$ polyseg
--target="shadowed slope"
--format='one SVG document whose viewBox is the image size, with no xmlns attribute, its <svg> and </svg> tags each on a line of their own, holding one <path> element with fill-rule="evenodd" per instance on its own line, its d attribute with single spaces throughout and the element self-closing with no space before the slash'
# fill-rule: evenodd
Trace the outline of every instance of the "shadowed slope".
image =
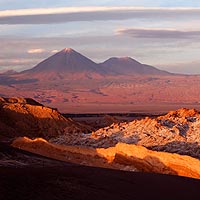
<svg viewBox="0 0 200 200">
<path fill-rule="evenodd" d="M 96 168 L 80 166 L 67 166 L 63 167 L 58 165 L 57 167 L 33 168 L 24 168 L 20 169 L 10 168 L 4 168 L 0 170 L 0 198 L 6 200 L 14 200 L 18 199 L 23 200 L 31 199 L 40 200 L 48 199 L 55 200 L 64 200 L 68 199 L 73 200 L 79 200 L 83 199 L 92 200 L 103 200 L 101 199 L 109 200 L 113 199 L 118 200 L 128 200 L 159 199 L 165 200 L 178 199 L 184 200 L 193 199 L 199 199 L 200 197 L 199 189 L 200 185 L 200 181 L 197 180 L 174 176 L 153 174 L 141 173 L 137 173 Z"/>
<path fill-rule="evenodd" d="M 46 199 L 57 200 L 64 200 L 69 199 L 73 200 L 88 199 L 94 200 L 94 198 L 98 200 L 107 199 L 123 200 L 125 199 L 129 200 L 154 199 L 163 199 L 161 200 L 178 199 L 184 200 L 193 199 L 200 199 L 200 195 L 199 191 L 200 185 L 200 181 L 195 179 L 191 179 L 184 177 L 146 173 L 122 171 L 92 167 L 81 166 L 57 161 L 39 156 L 5 145 L 0 144 L 0 163 L 4 163 L 0 168 L 0 199 L 7 200 L 25 200 L 29 199 L 42 200 Z"/>
</svg>

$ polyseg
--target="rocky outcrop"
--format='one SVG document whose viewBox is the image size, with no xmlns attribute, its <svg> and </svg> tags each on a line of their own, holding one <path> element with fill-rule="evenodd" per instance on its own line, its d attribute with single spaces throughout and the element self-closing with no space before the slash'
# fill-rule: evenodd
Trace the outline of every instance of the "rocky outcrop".
<svg viewBox="0 0 200 200">
<path fill-rule="evenodd" d="M 199 112 L 193 109 L 189 110 L 184 108 L 176 111 L 172 111 L 165 115 L 153 119 L 148 117 L 140 120 L 135 120 L 129 123 L 114 123 L 108 127 L 102 128 L 96 131 L 89 135 L 79 135 L 78 137 L 73 135 L 64 135 L 51 141 L 59 144 L 82 145 L 86 146 L 99 147 L 106 147 L 115 146 L 119 142 L 130 144 L 138 144 L 146 147 L 153 150 L 165 151 L 175 153 L 183 154 L 192 156 L 200 159 L 200 116 Z"/>
<path fill-rule="evenodd" d="M 92 166 L 103 167 L 126 170 L 134 170 L 146 172 L 153 172 L 157 173 L 177 175 L 191 177 L 200 179 L 200 161 L 191 157 L 187 156 L 181 156 L 181 155 L 163 152 L 158 152 L 149 150 L 141 146 L 118 143 L 115 147 L 111 147 L 106 149 L 102 148 L 90 148 L 74 146 L 57 145 L 49 143 L 45 140 L 41 138 L 36 139 L 32 140 L 28 138 L 19 138 L 12 142 L 12 146 L 28 151 L 39 154 L 45 156 L 69 162 Z"/>
<path fill-rule="evenodd" d="M 24 98 L 0 98 L 0 131 L 1 137 L 6 137 L 10 138 L 20 136 L 28 136 L 32 138 L 36 137 L 51 138 L 56 137 L 65 133 L 71 133 L 76 132 L 78 133 L 83 132 L 87 132 L 90 128 L 89 126 L 85 126 L 75 122 L 68 118 L 63 117 L 56 109 L 49 108 L 42 105 L 32 99 Z"/>
<path fill-rule="evenodd" d="M 126 166 L 115 163 L 111 164 L 107 162 L 107 160 L 104 156 L 97 153 L 96 149 L 92 148 L 83 147 L 77 146 L 73 146 L 59 145 L 53 144 L 48 142 L 42 138 L 37 138 L 33 140 L 30 139 L 26 137 L 20 137 L 13 141 L 12 146 L 20 149 L 48 157 L 63 161 L 90 166 L 105 167 L 105 168 L 122 169 L 126 167 Z M 135 170 L 134 166 L 131 170 Z"/>
<path fill-rule="evenodd" d="M 111 147 L 107 149 L 97 149 L 97 152 L 105 157 L 115 163 L 120 163 L 118 164 L 129 166 L 129 167 L 134 166 L 137 170 L 147 172 L 153 172 L 157 173 L 177 175 L 191 177 L 200 179 L 200 161 L 191 157 L 175 154 L 163 152 L 160 152 L 149 150 L 142 146 L 126 144 L 122 143 L 118 143 L 115 147 Z"/>
</svg>

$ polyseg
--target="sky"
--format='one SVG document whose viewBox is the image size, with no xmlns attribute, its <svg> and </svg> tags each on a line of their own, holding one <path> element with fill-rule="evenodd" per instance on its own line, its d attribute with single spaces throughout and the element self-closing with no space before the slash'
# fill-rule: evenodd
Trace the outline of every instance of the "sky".
<svg viewBox="0 0 200 200">
<path fill-rule="evenodd" d="M 190 74 L 200 74 L 200 0 L 194 0 L 122 0 L 28 0 L 0 0 L 0 72 L 8 70 L 14 70 L 19 71 L 33 67 L 46 58 L 65 48 L 72 48 L 98 63 L 103 62 L 111 57 L 118 57 L 129 56 L 142 63 L 152 65 L 158 68 L 172 72 Z"/>
</svg>

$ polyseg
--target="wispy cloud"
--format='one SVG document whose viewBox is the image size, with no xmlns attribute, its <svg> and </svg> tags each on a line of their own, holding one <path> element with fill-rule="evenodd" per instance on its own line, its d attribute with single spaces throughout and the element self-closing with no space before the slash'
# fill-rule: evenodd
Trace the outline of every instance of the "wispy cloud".
<svg viewBox="0 0 200 200">
<path fill-rule="evenodd" d="M 56 50 L 52 50 L 51 53 L 58 53 L 60 51 L 58 50 L 54 49 Z"/>
<path fill-rule="evenodd" d="M 61 23 L 77 21 L 83 21 L 106 20 L 122 20 L 134 18 L 160 18 L 158 17 L 164 18 L 168 18 L 172 19 L 178 16 L 181 17 L 191 17 L 200 18 L 200 8 L 157 8 L 135 7 L 63 7 L 61 8 L 34 9 L 10 10 L 4 11 L 0 11 L 0 24 L 44 24 Z"/>
<path fill-rule="evenodd" d="M 151 38 L 160 39 L 178 39 L 191 38 L 195 38 L 200 37 L 200 30 L 198 31 L 186 31 L 171 29 L 140 29 L 130 28 L 126 28 L 124 29 L 120 29 L 116 31 L 117 34 L 122 35 L 127 35 L 134 38 L 148 38 L 153 39 Z"/>
<path fill-rule="evenodd" d="M 26 9 L 8 10 L 0 11 L 0 16 L 3 17 L 19 16 L 38 15 L 58 14 L 71 13 L 79 13 L 98 12 L 103 12 L 122 11 L 139 11 L 137 12 L 146 11 L 151 11 L 155 12 L 160 11 L 175 12 L 179 11 L 184 12 L 190 12 L 199 11 L 200 9 L 200 8 L 192 8 L 194 7 L 188 8 L 179 7 L 173 8 L 153 7 L 128 7 L 101 7 L 97 6 L 99 7 L 70 7 L 50 8 L 44 8 L 30 9 Z"/>
<path fill-rule="evenodd" d="M 42 49 L 39 48 L 35 49 L 29 49 L 27 52 L 30 54 L 36 54 L 45 52 L 45 49 Z"/>
</svg>

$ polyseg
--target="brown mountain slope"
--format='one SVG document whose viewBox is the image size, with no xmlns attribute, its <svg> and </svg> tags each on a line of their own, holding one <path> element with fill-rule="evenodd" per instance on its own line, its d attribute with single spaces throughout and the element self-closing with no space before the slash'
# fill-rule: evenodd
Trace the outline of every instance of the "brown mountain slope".
<svg viewBox="0 0 200 200">
<path fill-rule="evenodd" d="M 177 175 L 191 177 L 200 179 L 200 161 L 191 157 L 187 156 L 181 156 L 181 155 L 162 152 L 157 152 L 149 150 L 141 146 L 131 145 L 119 143 L 115 147 L 111 147 L 106 149 L 101 148 L 93 149 L 95 148 L 90 148 L 71 146 L 57 145 L 49 143 L 45 140 L 40 138 L 33 140 L 25 137 L 23 138 L 18 138 L 12 142 L 12 146 L 28 151 L 52 158 L 64 161 L 86 165 L 92 166 L 112 168 L 116 169 L 133 170 L 138 169 L 136 170 L 147 172 L 152 172 Z"/>
<path fill-rule="evenodd" d="M 89 126 L 84 126 L 78 123 L 76 123 L 72 120 L 64 117 L 55 109 L 50 108 L 46 107 L 31 99 L 19 98 L 10 98 L 8 99 L 4 98 L 0 98 L 0 131 L 1 137 L 6 137 L 11 138 L 19 136 L 25 136 L 36 137 L 40 136 L 46 138 L 52 138 L 63 134 L 66 132 L 70 133 L 87 131 L 89 128 Z"/>
</svg>

